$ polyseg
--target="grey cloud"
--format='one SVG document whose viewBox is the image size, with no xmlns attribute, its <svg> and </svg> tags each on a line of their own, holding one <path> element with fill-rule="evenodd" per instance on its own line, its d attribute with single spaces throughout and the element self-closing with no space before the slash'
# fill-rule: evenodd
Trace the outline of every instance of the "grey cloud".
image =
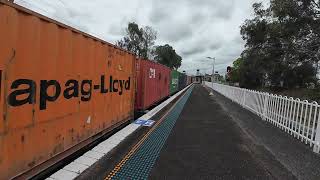
<svg viewBox="0 0 320 180">
<path fill-rule="evenodd" d="M 108 31 L 108 33 L 114 36 L 124 36 L 126 32 L 127 24 L 129 21 L 127 19 L 123 18 L 119 24 L 119 22 L 115 23 L 113 23 L 109 26 Z"/>
<path fill-rule="evenodd" d="M 184 56 L 188 56 L 200 54 L 209 51 L 207 50 L 212 51 L 218 50 L 221 46 L 220 42 L 212 42 L 202 38 L 203 39 L 197 39 L 192 41 L 186 45 L 185 46 L 182 51 L 182 55 Z"/>
<path fill-rule="evenodd" d="M 216 50 L 220 48 L 221 46 L 221 44 L 219 43 L 211 43 L 213 44 L 209 45 L 210 50 Z"/>
<path fill-rule="evenodd" d="M 235 7 L 235 0 L 224 0 L 226 1 L 219 0 L 215 1 L 209 0 L 200 0 L 202 1 L 196 0 L 189 0 L 190 7 L 191 7 L 196 10 L 199 9 L 202 13 L 206 11 L 208 12 L 208 16 L 209 15 L 214 19 L 225 19 L 223 20 L 229 19 L 232 17 L 233 11 Z"/>
<path fill-rule="evenodd" d="M 223 2 L 218 5 L 220 6 L 216 6 L 216 11 L 213 11 L 212 16 L 217 16 L 222 19 L 227 20 L 231 18 L 233 14 L 233 9 L 234 11 L 235 5 L 234 0 L 230 0 L 226 1 L 220 1 L 218 2 Z"/>
<path fill-rule="evenodd" d="M 187 56 L 200 53 L 205 52 L 203 51 L 207 50 L 202 47 L 198 46 L 198 47 L 196 46 L 192 48 L 190 48 L 186 47 L 182 52 L 182 55 Z"/>
<path fill-rule="evenodd" d="M 152 10 L 149 19 L 157 28 L 161 30 L 160 34 L 162 34 L 164 39 L 170 42 L 174 42 L 188 39 L 198 31 L 194 31 L 205 24 L 210 23 L 211 16 L 215 18 L 215 19 L 220 18 L 226 19 L 231 17 L 232 11 L 234 5 L 233 0 L 227 2 L 223 1 L 214 2 L 207 0 L 199 2 L 194 0 L 185 2 L 181 0 L 175 1 L 159 1 L 153 0 Z M 227 11 L 224 9 L 230 9 Z M 221 9 L 220 4 L 222 7 Z"/>
<path fill-rule="evenodd" d="M 164 36 L 162 37 L 168 41 L 172 42 L 176 42 L 182 40 L 184 40 L 191 37 L 193 33 L 191 28 L 187 25 L 183 25 L 177 26 L 169 24 L 167 25 L 170 25 L 166 28 L 167 30 L 167 31 L 162 33 L 160 32 L 159 34 Z"/>
<path fill-rule="evenodd" d="M 162 22 L 163 20 L 168 19 L 170 18 L 169 11 L 168 13 L 164 7 L 160 7 L 158 6 L 153 8 L 149 18 L 152 23 L 154 24 L 158 24 Z"/>
<path fill-rule="evenodd" d="M 196 12 L 192 14 L 191 18 L 191 22 L 196 23 L 197 22 L 201 22 L 205 20 L 206 19 L 206 15 L 200 12 Z"/>
<path fill-rule="evenodd" d="M 181 69 L 194 74 L 196 69 L 202 69 L 204 72 L 211 73 L 212 67 L 212 62 L 205 59 L 208 56 L 216 57 L 216 70 L 224 72 L 227 66 L 231 64 L 242 52 L 244 43 L 241 38 L 239 31 L 239 27 L 246 18 L 250 18 L 252 11 L 251 5 L 255 0 L 242 1 L 236 0 L 163 0 L 133 0 L 129 1 L 123 0 L 112 1 L 98 0 L 87 1 L 71 0 L 47 1 L 21 0 L 16 0 L 17 3 L 81 30 L 99 37 L 107 41 L 114 42 L 122 37 L 128 22 L 133 21 L 142 26 L 151 26 L 158 31 L 158 36 L 157 45 L 168 43 L 173 46 L 183 59 Z"/>
</svg>

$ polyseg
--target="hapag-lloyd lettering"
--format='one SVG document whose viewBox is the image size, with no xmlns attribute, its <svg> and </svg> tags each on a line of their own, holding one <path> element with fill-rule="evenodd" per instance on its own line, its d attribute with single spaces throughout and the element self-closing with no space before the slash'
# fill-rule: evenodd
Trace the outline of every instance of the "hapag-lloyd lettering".
<svg viewBox="0 0 320 180">
<path fill-rule="evenodd" d="M 100 84 L 94 86 L 92 80 L 85 79 L 80 81 L 73 79 L 68 80 L 63 86 L 56 80 L 40 80 L 40 85 L 39 92 L 40 98 L 36 98 L 38 89 L 37 84 L 34 80 L 28 79 L 18 79 L 14 81 L 11 85 L 11 91 L 7 98 L 8 104 L 13 107 L 20 106 L 27 104 L 34 104 L 39 100 L 39 109 L 44 111 L 47 107 L 48 102 L 53 102 L 57 100 L 61 95 L 66 99 L 78 98 L 79 96 L 81 101 L 85 102 L 91 100 L 92 90 L 99 90 L 100 94 L 112 93 L 116 93 L 122 95 L 126 91 L 130 91 L 131 80 L 130 76 L 127 80 L 114 79 L 111 75 L 108 82 L 110 86 L 106 85 L 106 80 L 105 75 L 101 75 Z M 54 93 L 49 93 L 49 88 L 54 88 Z"/>
</svg>

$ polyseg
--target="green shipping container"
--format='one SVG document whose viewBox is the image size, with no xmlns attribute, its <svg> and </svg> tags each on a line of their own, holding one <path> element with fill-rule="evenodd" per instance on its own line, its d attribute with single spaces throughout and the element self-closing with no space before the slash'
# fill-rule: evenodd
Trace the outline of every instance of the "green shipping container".
<svg viewBox="0 0 320 180">
<path fill-rule="evenodd" d="M 172 70 L 171 73 L 170 89 L 170 94 L 173 94 L 178 91 L 178 85 L 180 73 L 178 71 L 174 70 Z"/>
</svg>

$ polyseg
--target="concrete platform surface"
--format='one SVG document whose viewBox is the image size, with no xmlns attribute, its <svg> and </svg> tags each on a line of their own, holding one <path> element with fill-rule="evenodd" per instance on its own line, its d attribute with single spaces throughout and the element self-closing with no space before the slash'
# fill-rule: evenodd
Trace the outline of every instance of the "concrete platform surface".
<svg viewBox="0 0 320 180">
<path fill-rule="evenodd" d="M 245 179 L 277 179 L 281 180 L 308 179 L 320 179 L 320 157 L 308 147 L 269 124 L 263 121 L 257 116 L 215 92 L 209 96 L 210 90 L 200 85 L 197 85 L 183 96 L 165 117 L 158 121 L 153 127 L 145 128 L 142 132 L 138 132 L 125 141 L 107 157 L 102 159 L 96 166 L 85 172 L 77 179 L 228 179 Z"/>
<path fill-rule="evenodd" d="M 149 176 L 149 179 L 245 179 L 279 179 L 283 180 L 288 179 L 296 179 L 291 172 L 290 172 L 265 149 L 256 144 L 237 124 L 231 117 L 229 112 L 223 109 L 216 98 L 209 96 L 209 92 L 203 86 L 196 86 L 189 100 L 186 104 L 170 136 Z"/>
</svg>

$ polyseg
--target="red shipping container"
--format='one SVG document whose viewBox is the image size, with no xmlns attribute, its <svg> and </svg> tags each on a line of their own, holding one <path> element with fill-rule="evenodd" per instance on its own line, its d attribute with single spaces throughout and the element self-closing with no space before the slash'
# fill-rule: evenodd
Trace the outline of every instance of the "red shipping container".
<svg viewBox="0 0 320 180">
<path fill-rule="evenodd" d="M 169 86 L 171 69 L 165 66 L 155 62 L 148 60 L 138 59 L 136 62 L 137 80 L 136 94 L 135 109 L 139 111 L 142 111 L 147 109 L 151 106 L 162 100 L 168 96 L 169 96 Z"/>
</svg>

